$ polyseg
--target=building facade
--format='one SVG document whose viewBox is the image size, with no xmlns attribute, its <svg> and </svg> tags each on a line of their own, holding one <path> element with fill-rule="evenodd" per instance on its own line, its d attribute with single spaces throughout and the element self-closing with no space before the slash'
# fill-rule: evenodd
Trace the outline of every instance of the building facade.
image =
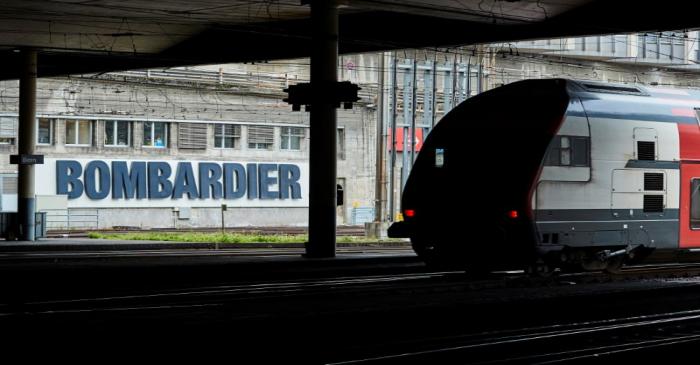
<svg viewBox="0 0 700 365">
<path fill-rule="evenodd" d="M 117 73 L 97 76 L 40 79 L 38 85 L 36 154 L 45 155 L 45 163 L 36 167 L 37 211 L 47 211 L 48 228 L 177 227 L 219 227 L 222 222 L 222 208 L 225 226 L 306 225 L 308 212 L 308 175 L 309 137 L 307 112 L 291 112 L 291 107 L 282 101 L 284 87 L 306 75 L 274 72 L 255 73 L 253 64 L 216 69 L 200 68 Z M 350 224 L 354 210 L 372 206 L 372 192 L 363 160 L 347 157 L 371 154 L 375 111 L 365 98 L 352 109 L 339 111 L 338 182 L 345 194 L 347 203 L 338 208 L 339 223 Z M 16 154 L 18 82 L 0 82 L 0 149 L 5 155 Z M 16 167 L 6 158 L 0 161 L 1 211 L 16 211 Z"/>
</svg>

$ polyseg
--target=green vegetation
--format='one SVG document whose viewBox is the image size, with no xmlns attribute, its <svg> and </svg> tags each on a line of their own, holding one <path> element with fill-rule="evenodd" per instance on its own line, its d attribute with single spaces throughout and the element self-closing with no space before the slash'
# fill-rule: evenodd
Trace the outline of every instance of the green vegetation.
<svg viewBox="0 0 700 365">
<path fill-rule="evenodd" d="M 229 233 L 181 232 L 141 232 L 123 233 L 89 232 L 88 237 L 94 239 L 138 240 L 186 242 L 217 243 L 305 243 L 308 239 L 308 235 L 303 235 L 258 234 L 246 233 Z M 385 239 L 381 240 L 357 236 L 340 236 L 336 239 L 338 243 L 388 242 L 402 242 L 402 239 Z"/>
</svg>

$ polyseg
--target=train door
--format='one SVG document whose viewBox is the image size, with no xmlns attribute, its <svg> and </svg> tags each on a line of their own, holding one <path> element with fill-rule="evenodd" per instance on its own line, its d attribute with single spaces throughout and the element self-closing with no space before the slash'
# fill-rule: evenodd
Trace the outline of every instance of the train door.
<svg viewBox="0 0 700 365">
<path fill-rule="evenodd" d="M 695 248 L 700 247 L 700 163 L 681 163 L 681 186 L 680 227 L 680 241 L 679 246 L 682 248 Z"/>
</svg>

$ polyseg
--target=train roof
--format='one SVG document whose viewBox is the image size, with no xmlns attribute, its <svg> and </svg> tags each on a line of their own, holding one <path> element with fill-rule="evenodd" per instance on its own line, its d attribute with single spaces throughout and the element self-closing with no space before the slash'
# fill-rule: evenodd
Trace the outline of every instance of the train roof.
<svg viewBox="0 0 700 365">
<path fill-rule="evenodd" d="M 690 123 L 698 124 L 696 109 L 700 109 L 700 90 L 690 89 L 652 87 L 635 84 L 603 83 L 605 82 L 578 80 L 565 80 L 567 84 L 567 90 L 570 96 L 580 98 L 588 117 L 592 117 L 616 119 L 629 119 L 651 121 L 679 123 L 683 124 Z"/>
<path fill-rule="evenodd" d="M 577 86 L 576 93 L 590 93 L 601 94 L 602 98 L 608 95 L 622 95 L 657 98 L 668 98 L 686 100 L 693 100 L 700 106 L 700 90 L 694 89 L 672 88 L 667 88 L 648 86 L 637 84 L 607 83 L 598 81 L 580 80 L 565 80 L 570 83 Z"/>
</svg>

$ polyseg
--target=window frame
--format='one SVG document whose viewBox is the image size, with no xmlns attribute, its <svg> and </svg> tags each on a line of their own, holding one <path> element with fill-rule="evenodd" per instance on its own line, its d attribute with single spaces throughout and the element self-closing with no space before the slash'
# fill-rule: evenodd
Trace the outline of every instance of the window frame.
<svg viewBox="0 0 700 365">
<path fill-rule="evenodd" d="M 544 159 L 544 166 L 563 167 L 591 167 L 591 145 L 590 147 L 591 140 L 589 136 L 559 135 L 557 135 L 553 138 L 558 142 L 558 146 L 552 146 L 547 152 Z M 585 153 L 586 161 L 584 164 L 575 164 L 574 161 L 575 148 L 574 148 L 576 140 L 585 140 L 586 149 Z M 569 155 L 569 164 L 562 164 L 562 152 L 568 151 Z M 568 147 L 561 147 L 562 138 L 567 138 L 569 142 Z M 551 163 L 552 157 L 550 156 L 556 152 L 557 159 L 555 164 Z"/>
<path fill-rule="evenodd" d="M 281 127 L 280 132 L 280 150 L 291 151 L 302 151 L 302 142 L 306 135 L 306 130 L 302 127 Z M 292 138 L 298 138 L 298 148 L 292 148 Z M 293 130 L 297 130 L 300 132 L 297 134 L 291 133 Z M 287 146 L 284 145 L 285 137 L 287 137 Z M 289 133 L 285 133 L 286 130 Z"/>
<path fill-rule="evenodd" d="M 269 151 L 274 150 L 274 135 L 275 131 L 273 126 L 257 125 L 249 125 L 246 132 L 247 138 L 247 149 L 254 150 L 265 150 Z M 272 140 L 270 143 L 256 142 L 250 142 L 251 138 L 251 127 L 264 127 L 272 129 Z"/>
<path fill-rule="evenodd" d="M 112 148 L 127 148 L 131 147 L 132 131 L 132 125 L 131 121 L 115 120 L 104 120 L 104 146 Z M 118 136 L 118 126 L 120 122 L 126 123 L 127 127 L 127 145 L 121 145 L 117 144 Z M 114 139 L 113 144 L 108 144 L 106 140 L 107 138 L 107 131 L 109 123 L 113 123 L 113 137 Z"/>
<path fill-rule="evenodd" d="M 65 125 L 65 134 L 64 145 L 72 147 L 90 147 L 93 143 L 92 139 L 93 135 L 93 129 L 94 121 L 85 119 L 68 119 L 64 121 Z M 86 121 L 89 126 L 89 131 L 88 144 L 77 143 L 80 138 L 80 130 L 79 126 Z M 70 122 L 75 123 L 75 143 L 69 143 L 67 136 L 68 132 L 68 123 Z"/>
<path fill-rule="evenodd" d="M 223 123 L 214 123 L 214 148 L 222 150 L 227 149 L 233 149 L 240 148 L 241 130 L 239 125 Z M 226 146 L 225 141 L 228 138 L 232 138 L 233 146 L 229 147 Z M 231 125 L 232 129 L 232 134 L 226 134 L 226 127 Z M 219 138 L 221 141 L 221 146 L 217 148 L 217 141 Z M 217 129 L 221 127 L 221 134 L 217 133 Z M 238 133 L 236 136 L 236 130 L 238 127 Z M 239 147 L 235 146 L 238 144 Z"/>
<path fill-rule="evenodd" d="M 336 132 L 337 145 L 336 146 L 337 150 L 337 154 L 336 155 L 338 160 L 345 160 L 346 158 L 346 145 L 345 140 L 346 138 L 345 127 L 337 127 Z"/>
<path fill-rule="evenodd" d="M 142 147 L 159 149 L 168 148 L 169 144 L 169 122 L 155 122 L 143 121 L 143 130 Z M 155 124 L 160 123 L 165 125 L 164 131 L 163 146 L 155 146 Z M 151 125 L 151 131 L 150 135 L 151 141 L 151 145 L 146 145 L 146 125 L 150 123 Z"/>
<path fill-rule="evenodd" d="M 257 150 L 272 150 L 273 144 L 274 143 L 259 143 L 249 142 L 248 145 L 248 149 Z"/>
<path fill-rule="evenodd" d="M 49 146 L 53 145 L 54 140 L 53 135 L 54 137 L 54 129 L 55 119 L 49 118 L 36 118 L 36 138 L 35 145 L 40 146 Z M 40 122 L 42 119 L 48 121 L 49 125 L 49 142 L 47 143 L 43 143 L 39 142 L 40 132 L 39 134 L 40 128 Z"/>
<path fill-rule="evenodd" d="M 1 124 L 0 126 L 0 131 L 11 130 L 11 133 L 6 135 L 4 132 L 0 132 L 0 142 L 0 146 L 12 146 L 16 145 L 17 141 L 18 127 L 18 117 L 10 116 L 0 116 L 0 124 L 5 123 L 2 121 L 8 121 L 6 122 L 11 123 L 10 128 L 5 128 Z"/>
</svg>

